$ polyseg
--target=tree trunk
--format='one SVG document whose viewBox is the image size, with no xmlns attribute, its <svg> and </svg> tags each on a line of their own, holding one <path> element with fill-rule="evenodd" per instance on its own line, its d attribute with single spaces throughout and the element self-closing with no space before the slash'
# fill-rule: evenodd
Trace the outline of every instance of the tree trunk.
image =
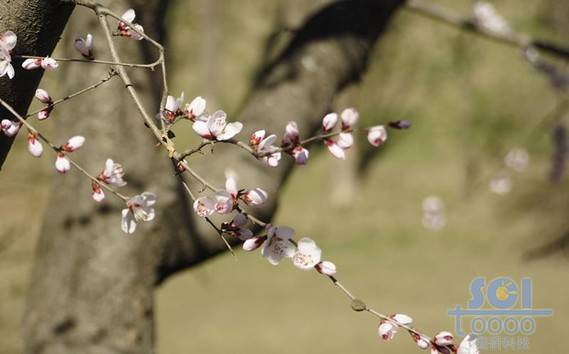
<svg viewBox="0 0 569 354">
<path fill-rule="evenodd" d="M 24 332 L 27 353 L 153 353 L 153 288 L 172 274 L 208 259 L 226 250 L 218 236 L 203 222 L 194 218 L 190 202 L 182 192 L 164 153 L 154 148 L 154 140 L 144 127 L 118 81 L 98 92 L 91 102 L 105 102 L 105 104 L 71 103 L 64 119 L 65 135 L 84 134 L 88 142 L 75 157 L 90 171 L 96 172 L 102 169 L 105 158 L 110 157 L 124 165 L 127 172 L 131 195 L 144 190 L 155 192 L 159 196 L 156 221 L 140 225 L 134 236 L 125 236 L 120 230 L 120 211 L 124 206 L 108 197 L 100 206 L 89 199 L 90 184 L 75 171 L 56 180 L 53 195 L 37 249 L 36 262 L 31 280 Z M 362 1 L 338 1 L 310 17 L 280 56 L 266 67 L 258 79 L 240 118 L 246 128 L 241 137 L 260 127 L 281 134 L 288 120 L 295 119 L 305 136 L 316 130 L 337 92 L 350 83 L 358 80 L 364 71 L 372 48 L 394 11 L 403 1 Z M 255 214 L 268 221 L 277 207 L 277 193 L 293 166 L 288 160 L 276 169 L 271 169 L 231 146 L 218 146 L 210 158 L 198 158 L 191 166 L 218 185 L 222 185 L 224 168 L 232 168 L 237 172 L 244 187 L 262 186 L 271 194 L 270 203 Z M 67 73 L 70 82 L 96 81 L 106 74 L 103 67 L 71 67 Z M 143 93 L 148 106 L 157 109 L 156 93 L 144 88 L 152 87 L 152 74 L 140 73 L 135 79 L 135 84 Z M 137 43 L 129 42 L 132 55 L 142 60 L 142 52 L 136 50 Z M 146 28 L 145 16 L 141 13 L 141 22 Z M 83 20 L 81 30 L 87 30 Z"/>
<path fill-rule="evenodd" d="M 73 5 L 65 4 L 52 0 L 13 0 L 0 2 L 0 33 L 10 30 L 16 34 L 18 40 L 17 45 L 12 55 L 29 55 L 46 56 L 51 54 L 55 47 L 73 9 Z M 12 63 L 16 71 L 15 77 L 11 80 L 6 76 L 0 78 L 0 97 L 13 107 L 21 114 L 25 114 L 43 74 L 43 70 L 28 71 L 21 68 L 22 60 L 13 58 Z M 0 133 L 0 169 L 1 169 L 12 144 L 14 138 L 9 138 Z M 0 106 L 0 119 L 8 119 L 16 120 L 4 108 Z"/>
</svg>

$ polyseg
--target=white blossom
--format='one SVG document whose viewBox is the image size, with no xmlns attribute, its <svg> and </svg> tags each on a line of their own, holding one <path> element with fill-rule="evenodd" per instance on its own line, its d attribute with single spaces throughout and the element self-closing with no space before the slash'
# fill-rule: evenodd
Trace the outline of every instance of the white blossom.
<svg viewBox="0 0 569 354">
<path fill-rule="evenodd" d="M 321 258 L 322 251 L 316 244 L 314 240 L 305 237 L 299 240 L 297 248 L 292 258 L 293 264 L 298 268 L 304 270 L 309 270 L 313 268 L 320 262 Z"/>
<path fill-rule="evenodd" d="M 375 147 L 378 147 L 384 143 L 387 139 L 387 132 L 384 126 L 382 125 L 378 125 L 380 126 L 375 126 L 368 129 L 368 131 L 367 138 L 370 144 Z"/>
<path fill-rule="evenodd" d="M 284 226 L 274 226 L 268 225 L 267 237 L 262 250 L 262 254 L 272 265 L 278 265 L 283 258 L 291 258 L 295 252 L 295 246 L 290 241 L 290 240 L 294 234 L 294 230 L 292 228 Z"/>
<path fill-rule="evenodd" d="M 92 60 L 94 59 L 93 46 L 93 38 L 92 34 L 88 33 L 85 38 L 79 38 L 75 39 L 74 44 L 75 49 L 84 57 L 87 59 Z"/>
<path fill-rule="evenodd" d="M 225 141 L 231 139 L 241 131 L 243 127 L 242 123 L 236 122 L 226 123 L 226 113 L 220 110 L 210 116 L 204 117 L 204 120 L 196 120 L 193 124 L 193 130 L 203 138 L 209 140 Z"/>
<path fill-rule="evenodd" d="M 342 111 L 341 115 L 342 125 L 342 130 L 344 130 L 351 129 L 357 122 L 359 118 L 359 114 L 356 109 L 352 108 L 347 108 Z"/>
<path fill-rule="evenodd" d="M 152 221 L 155 217 L 155 211 L 153 207 L 156 202 L 156 195 L 149 192 L 145 192 L 141 194 L 133 197 L 126 202 L 127 208 L 122 210 L 122 214 L 121 227 L 122 231 L 128 234 L 132 234 L 136 229 L 137 224 L 143 221 Z"/>
<path fill-rule="evenodd" d="M 130 22 L 135 30 L 132 30 L 124 21 L 120 21 L 118 25 L 118 29 L 122 36 L 129 37 L 136 40 L 142 40 L 143 36 L 136 31 L 143 33 L 145 32 L 142 26 L 134 23 L 136 16 L 135 11 L 130 7 L 121 17 L 125 22 Z"/>
</svg>

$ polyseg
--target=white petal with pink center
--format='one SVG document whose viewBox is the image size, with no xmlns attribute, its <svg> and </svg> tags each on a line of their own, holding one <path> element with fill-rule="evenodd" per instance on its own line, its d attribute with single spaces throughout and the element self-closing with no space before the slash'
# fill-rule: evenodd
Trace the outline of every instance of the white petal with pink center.
<svg viewBox="0 0 569 354">
<path fill-rule="evenodd" d="M 149 192 L 145 192 L 141 194 L 133 197 L 126 202 L 127 208 L 122 210 L 122 214 L 121 227 L 122 231 L 128 234 L 132 234 L 136 229 L 137 224 L 144 221 L 152 221 L 155 217 L 155 211 L 153 207 L 156 202 L 156 195 Z"/>
<path fill-rule="evenodd" d="M 56 60 L 48 56 L 48 57 L 43 58 L 40 63 L 41 67 L 45 70 L 53 70 L 57 69 L 59 65 Z"/>
<path fill-rule="evenodd" d="M 250 136 L 249 143 L 251 146 L 255 146 L 259 145 L 264 138 L 266 133 L 265 130 L 259 130 L 255 132 Z"/>
<path fill-rule="evenodd" d="M 86 139 L 82 136 L 73 136 L 73 137 L 69 139 L 67 143 L 62 146 L 62 149 L 67 152 L 73 152 L 79 149 L 84 144 L 85 140 Z"/>
<path fill-rule="evenodd" d="M 214 195 L 215 204 L 214 208 L 217 213 L 221 214 L 225 214 L 229 213 L 233 210 L 234 204 L 234 200 L 230 193 L 229 193 L 225 191 L 218 191 L 220 192 L 216 192 L 215 197 Z"/>
<path fill-rule="evenodd" d="M 284 226 L 268 226 L 267 238 L 262 249 L 262 254 L 272 265 L 278 265 L 283 258 L 290 258 L 294 255 L 296 247 L 290 242 L 290 240 L 294 234 L 294 230 L 292 228 Z"/>
<path fill-rule="evenodd" d="M 306 237 L 299 240 L 296 251 L 292 259 L 294 265 L 298 268 L 304 270 L 309 270 L 313 268 L 320 262 L 321 258 L 322 251 L 321 250 L 312 239 Z"/>
<path fill-rule="evenodd" d="M 37 69 L 41 67 L 42 59 L 32 58 L 30 59 L 26 59 L 22 64 L 22 68 L 26 69 L 27 70 L 32 70 Z"/>
<path fill-rule="evenodd" d="M 207 217 L 211 215 L 215 212 L 215 205 L 216 201 L 212 198 L 207 196 L 205 196 L 196 199 L 193 204 L 193 208 L 196 214 L 201 217 Z"/>
<path fill-rule="evenodd" d="M 118 187 L 124 187 L 127 183 L 123 179 L 125 174 L 122 165 L 118 163 L 116 163 L 111 159 L 107 159 L 105 163 L 105 167 L 103 171 L 99 177 L 106 183 L 110 185 Z"/>
<path fill-rule="evenodd" d="M 104 201 L 105 196 L 104 192 L 98 183 L 93 182 L 92 185 L 92 198 L 97 202 L 101 202 L 103 199 Z"/>
<path fill-rule="evenodd" d="M 266 237 L 261 236 L 257 236 L 248 239 L 244 242 L 242 246 L 243 250 L 247 251 L 251 251 L 255 250 L 261 246 L 265 241 Z"/>
<path fill-rule="evenodd" d="M 283 136 L 283 144 L 284 146 L 289 145 L 293 145 L 293 146 L 298 144 L 300 139 L 298 126 L 296 122 L 292 121 L 291 121 L 286 125 L 285 129 L 285 133 Z"/>
</svg>

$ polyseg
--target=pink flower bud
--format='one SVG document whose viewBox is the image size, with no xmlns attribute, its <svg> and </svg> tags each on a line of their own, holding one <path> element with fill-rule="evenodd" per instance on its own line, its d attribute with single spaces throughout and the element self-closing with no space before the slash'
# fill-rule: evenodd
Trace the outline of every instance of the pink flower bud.
<svg viewBox="0 0 569 354">
<path fill-rule="evenodd" d="M 395 314 L 390 316 L 390 318 L 391 318 L 399 324 L 408 325 L 410 325 L 413 321 L 411 317 L 407 315 L 403 314 Z"/>
<path fill-rule="evenodd" d="M 331 130 L 336 126 L 338 119 L 338 114 L 336 113 L 330 113 L 326 115 L 325 115 L 322 121 L 322 126 L 324 131 L 327 132 Z"/>
<path fill-rule="evenodd" d="M 309 156 L 309 150 L 301 146 L 296 146 L 292 151 L 292 155 L 295 159 L 295 163 L 299 165 L 304 165 L 307 163 Z"/>
<path fill-rule="evenodd" d="M 18 122 L 14 122 L 10 120 L 6 119 L 5 119 L 0 122 L 0 126 L 2 130 L 2 131 L 6 136 L 11 137 L 15 136 L 18 132 L 22 125 L 22 123 Z"/>
<path fill-rule="evenodd" d="M 397 332 L 396 327 L 394 324 L 389 321 L 382 320 L 378 328 L 378 333 L 380 337 L 384 340 L 388 341 L 392 340 L 394 336 Z"/>
<path fill-rule="evenodd" d="M 374 147 L 378 147 L 384 143 L 387 139 L 387 134 L 386 130 L 384 126 L 380 125 L 381 126 L 376 126 L 369 128 L 367 137 L 370 144 L 374 146 Z"/>
<path fill-rule="evenodd" d="M 291 121 L 286 125 L 285 130 L 285 132 L 283 138 L 283 146 L 291 145 L 294 146 L 298 144 L 300 140 L 299 131 L 298 127 L 296 122 L 292 121 Z"/>
<path fill-rule="evenodd" d="M 316 270 L 320 273 L 328 276 L 332 276 L 336 274 L 336 266 L 334 263 L 327 261 L 322 261 L 315 266 Z"/>
<path fill-rule="evenodd" d="M 264 203 L 267 199 L 268 197 L 268 193 L 262 189 L 260 188 L 255 188 L 248 191 L 244 194 L 242 198 L 245 203 L 249 205 L 260 205 Z"/>
<path fill-rule="evenodd" d="M 55 164 L 55 167 L 57 171 L 63 174 L 70 170 L 71 167 L 70 162 L 63 153 L 58 153 Z"/>
<path fill-rule="evenodd" d="M 45 70 L 55 70 L 59 65 L 56 60 L 48 56 L 48 57 L 43 58 L 40 63 L 41 67 Z"/>
<path fill-rule="evenodd" d="M 74 136 L 68 140 L 68 142 L 61 147 L 63 151 L 69 152 L 73 152 L 80 148 L 84 143 L 86 139 L 82 136 Z"/>
<path fill-rule="evenodd" d="M 408 120 L 396 120 L 398 121 L 393 121 L 389 122 L 389 127 L 401 130 L 408 129 L 412 126 L 412 122 Z"/>
<path fill-rule="evenodd" d="M 37 135 L 33 133 L 29 133 L 27 138 L 28 144 L 28 149 L 31 154 L 36 157 L 40 157 L 42 155 L 43 151 L 43 147 L 42 145 L 37 138 Z"/>
<path fill-rule="evenodd" d="M 97 202 L 101 202 L 105 197 L 104 191 L 102 189 L 98 183 L 93 182 L 92 185 L 92 198 Z"/>
<path fill-rule="evenodd" d="M 419 348 L 424 350 L 428 349 L 431 345 L 429 340 L 426 338 L 416 333 L 410 331 L 409 333 Z"/>
<path fill-rule="evenodd" d="M 267 237 L 263 236 L 256 236 L 251 238 L 250 238 L 244 242 L 242 248 L 246 251 L 252 251 L 258 248 L 263 244 Z"/>
<path fill-rule="evenodd" d="M 93 48 L 93 37 L 90 33 L 86 35 L 86 38 L 79 38 L 75 39 L 74 44 L 75 49 L 84 57 L 87 59 L 92 60 L 94 59 Z"/>
<path fill-rule="evenodd" d="M 342 130 L 344 130 L 351 129 L 357 122 L 359 118 L 359 113 L 353 108 L 346 108 L 341 114 L 342 126 Z"/>
<path fill-rule="evenodd" d="M 42 59 L 26 59 L 22 64 L 22 68 L 23 68 L 27 70 L 32 70 L 40 68 L 41 66 Z"/>
<path fill-rule="evenodd" d="M 454 337 L 453 337 L 452 333 L 451 333 L 447 331 L 442 331 L 435 335 L 434 340 L 435 344 L 442 346 L 452 345 Z"/>
<path fill-rule="evenodd" d="M 49 118 L 50 114 L 52 110 L 51 108 L 46 108 L 38 112 L 37 116 L 38 120 L 44 120 L 48 118 Z"/>
<path fill-rule="evenodd" d="M 52 99 L 46 90 L 39 88 L 36 91 L 35 96 L 39 101 L 45 104 L 49 104 L 52 103 Z"/>
</svg>

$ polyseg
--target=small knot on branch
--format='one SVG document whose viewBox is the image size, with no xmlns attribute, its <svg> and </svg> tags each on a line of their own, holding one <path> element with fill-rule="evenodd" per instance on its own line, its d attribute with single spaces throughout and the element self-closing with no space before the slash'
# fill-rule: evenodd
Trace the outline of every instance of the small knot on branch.
<svg viewBox="0 0 569 354">
<path fill-rule="evenodd" d="M 352 300 L 351 305 L 352 310 L 356 311 L 357 312 L 365 311 L 367 309 L 367 305 L 361 300 L 356 298 Z"/>
</svg>

